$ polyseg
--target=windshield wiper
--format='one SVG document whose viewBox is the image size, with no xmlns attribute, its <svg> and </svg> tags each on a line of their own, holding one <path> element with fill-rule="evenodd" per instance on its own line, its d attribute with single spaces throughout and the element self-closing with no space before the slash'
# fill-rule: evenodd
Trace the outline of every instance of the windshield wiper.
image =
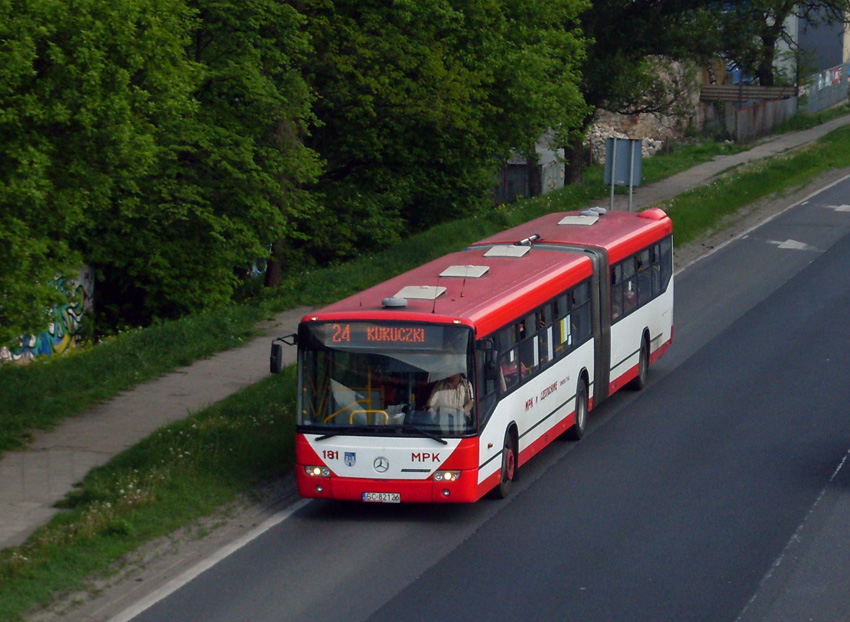
<svg viewBox="0 0 850 622">
<path fill-rule="evenodd" d="M 332 431 L 330 431 L 316 438 L 315 441 L 322 441 L 344 433 L 355 432 L 374 431 L 380 427 L 378 426 L 366 426 L 362 425 L 360 426 L 348 426 Z"/>
<path fill-rule="evenodd" d="M 408 424 L 401 427 L 404 431 L 412 430 L 419 434 L 427 437 L 437 441 L 447 446 L 448 442 L 437 434 L 431 432 L 410 424 Z"/>
<path fill-rule="evenodd" d="M 382 426 L 349 426 L 336 430 L 330 431 L 320 436 L 316 437 L 315 441 L 322 441 L 336 436 L 342 434 L 346 435 L 352 432 L 369 432 L 388 431 L 399 428 L 395 426 Z M 411 424 L 400 426 L 403 431 L 412 431 L 446 445 L 449 443 L 439 435 Z"/>
</svg>

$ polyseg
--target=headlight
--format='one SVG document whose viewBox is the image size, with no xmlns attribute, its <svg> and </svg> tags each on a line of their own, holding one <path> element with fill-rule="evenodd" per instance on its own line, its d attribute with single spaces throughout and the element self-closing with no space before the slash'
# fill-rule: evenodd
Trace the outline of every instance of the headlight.
<svg viewBox="0 0 850 622">
<path fill-rule="evenodd" d="M 305 472 L 308 476 L 315 477 L 330 477 L 331 473 L 329 467 L 319 466 L 305 466 Z"/>
<path fill-rule="evenodd" d="M 461 473 L 460 471 L 436 471 L 434 475 L 434 481 L 455 481 L 460 478 Z"/>
</svg>

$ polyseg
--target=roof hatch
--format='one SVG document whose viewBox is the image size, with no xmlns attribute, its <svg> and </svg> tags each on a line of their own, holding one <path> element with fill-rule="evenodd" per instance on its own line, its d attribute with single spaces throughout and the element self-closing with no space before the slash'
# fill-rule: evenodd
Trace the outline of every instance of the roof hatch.
<svg viewBox="0 0 850 622">
<path fill-rule="evenodd" d="M 574 225 L 589 226 L 595 224 L 599 219 L 599 215 L 570 215 L 563 218 L 557 223 L 560 225 Z"/>
<path fill-rule="evenodd" d="M 422 286 L 406 286 L 400 290 L 393 298 L 400 298 L 418 300 L 434 300 L 446 292 L 446 287 L 439 287 L 424 285 Z"/>
<path fill-rule="evenodd" d="M 474 278 L 481 278 L 489 272 L 489 266 L 464 265 L 454 265 L 449 267 L 440 273 L 440 277 Z"/>
<path fill-rule="evenodd" d="M 607 209 L 597 206 L 584 210 L 578 215 L 567 215 L 558 222 L 559 225 L 572 225 L 589 226 L 593 225 L 598 221 L 600 217 L 607 213 Z"/>
<path fill-rule="evenodd" d="M 484 255 L 486 257 L 522 257 L 531 250 L 531 246 L 525 246 L 511 245 L 507 246 L 501 245 L 491 247 Z"/>
</svg>

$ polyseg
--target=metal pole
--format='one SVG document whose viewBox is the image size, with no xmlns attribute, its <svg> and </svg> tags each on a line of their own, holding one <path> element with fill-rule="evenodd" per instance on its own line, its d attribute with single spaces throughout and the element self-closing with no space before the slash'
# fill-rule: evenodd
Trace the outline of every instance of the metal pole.
<svg viewBox="0 0 850 622">
<path fill-rule="evenodd" d="M 609 209 L 613 212 L 614 206 L 614 192 L 616 173 L 616 154 L 617 150 L 616 146 L 617 142 L 617 137 L 612 137 L 612 146 L 611 153 L 608 155 L 612 158 L 611 165 L 611 187 L 610 194 Z"/>
<path fill-rule="evenodd" d="M 635 158 L 634 153 L 635 147 L 639 143 L 635 140 L 630 140 L 630 161 L 629 184 L 629 188 L 628 211 L 632 211 L 633 180 L 634 176 L 634 164 Z"/>
</svg>

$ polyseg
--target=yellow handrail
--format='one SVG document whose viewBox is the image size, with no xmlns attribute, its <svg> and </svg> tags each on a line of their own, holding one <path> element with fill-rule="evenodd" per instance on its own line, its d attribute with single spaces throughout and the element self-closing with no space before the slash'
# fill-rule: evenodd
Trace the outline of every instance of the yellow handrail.
<svg viewBox="0 0 850 622">
<path fill-rule="evenodd" d="M 384 419 L 383 424 L 389 424 L 389 416 L 385 410 L 358 409 L 350 410 L 349 424 L 353 424 L 354 415 L 362 413 L 367 415 L 367 423 L 370 419 L 369 415 L 374 415 L 378 414 L 382 415 Z M 351 403 L 343 408 L 325 417 L 322 422 L 327 424 L 327 422 L 351 408 Z M 372 424 L 374 424 L 374 419 L 372 419 Z"/>
<path fill-rule="evenodd" d="M 352 411 L 349 419 L 349 423 L 353 425 L 353 420 L 355 415 L 359 413 L 365 413 L 367 416 L 367 423 L 369 420 L 369 415 L 374 415 L 379 414 L 383 415 L 384 419 L 383 424 L 389 424 L 389 415 L 383 410 L 369 410 L 359 409 Z M 376 423 L 374 419 L 372 419 L 372 425 L 375 425 Z"/>
</svg>

